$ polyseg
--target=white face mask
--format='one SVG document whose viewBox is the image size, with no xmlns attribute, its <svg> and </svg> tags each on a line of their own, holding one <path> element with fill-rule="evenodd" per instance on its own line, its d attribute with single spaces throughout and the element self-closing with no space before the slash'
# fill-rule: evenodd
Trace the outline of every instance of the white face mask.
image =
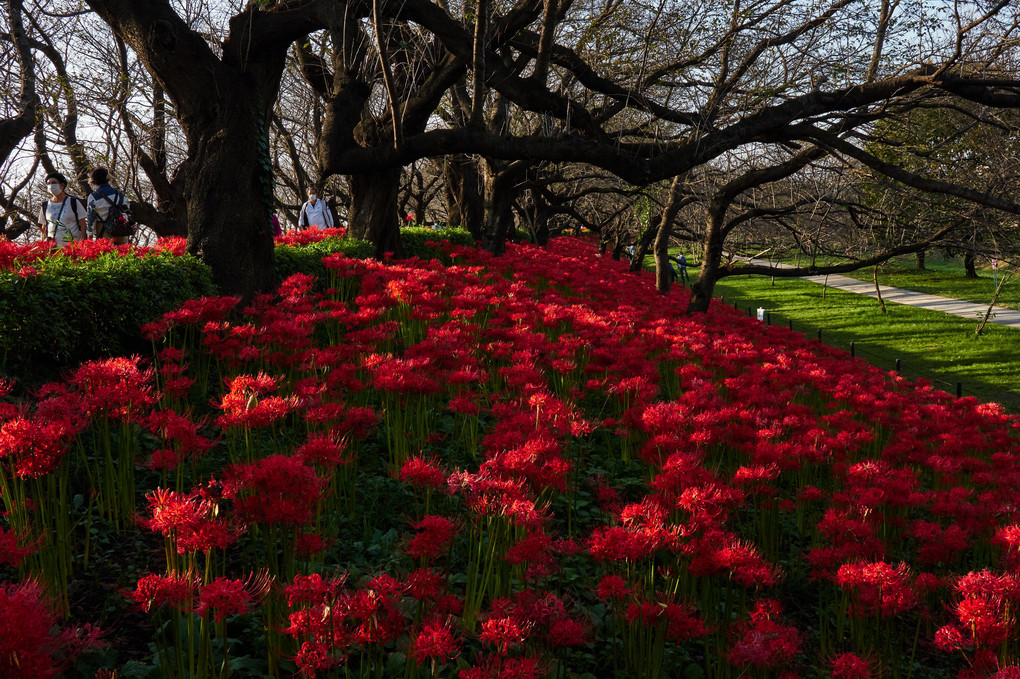
<svg viewBox="0 0 1020 679">
<path fill-rule="evenodd" d="M 61 184 L 57 183 L 49 183 L 48 188 L 50 193 L 55 196 L 60 194 L 62 189 L 61 188 Z"/>
<path fill-rule="evenodd" d="M 314 201 L 317 199 L 317 195 L 313 193 L 314 194 L 309 194 L 309 199 L 310 201 Z"/>
</svg>

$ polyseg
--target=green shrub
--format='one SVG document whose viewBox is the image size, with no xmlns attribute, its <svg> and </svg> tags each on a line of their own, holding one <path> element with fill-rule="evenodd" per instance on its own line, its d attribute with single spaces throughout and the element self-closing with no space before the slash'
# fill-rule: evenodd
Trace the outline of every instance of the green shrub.
<svg viewBox="0 0 1020 679">
<path fill-rule="evenodd" d="M 533 242 L 533 240 L 531 232 L 525 229 L 516 228 L 515 231 L 516 237 L 516 241 L 520 243 L 529 243 Z"/>
<path fill-rule="evenodd" d="M 140 327 L 188 299 L 215 294 L 209 268 L 192 255 L 176 256 L 169 253 L 152 253 L 141 256 L 124 256 L 108 253 L 92 260 L 76 262 L 63 257 L 55 257 L 39 264 L 37 275 L 22 277 L 15 273 L 0 272 L 0 374 L 15 378 L 27 388 L 58 377 L 62 370 L 99 357 L 147 353 L 150 345 L 140 338 Z"/>
<path fill-rule="evenodd" d="M 427 242 L 439 242 L 445 240 L 455 245 L 474 246 L 474 239 L 468 231 L 458 228 L 446 227 L 439 229 L 415 226 L 402 228 L 400 232 L 401 236 L 401 242 L 405 256 L 410 257 L 417 257 L 428 260 L 434 258 L 439 254 L 435 248 L 426 245 Z"/>
<path fill-rule="evenodd" d="M 322 262 L 323 258 L 329 255 L 340 253 L 354 259 L 369 259 L 375 255 L 375 247 L 370 242 L 348 238 L 344 239 L 333 237 L 316 242 L 298 246 L 278 245 L 275 250 L 276 264 L 282 280 L 296 273 L 301 273 L 313 276 L 320 282 L 328 280 L 325 267 Z"/>
</svg>

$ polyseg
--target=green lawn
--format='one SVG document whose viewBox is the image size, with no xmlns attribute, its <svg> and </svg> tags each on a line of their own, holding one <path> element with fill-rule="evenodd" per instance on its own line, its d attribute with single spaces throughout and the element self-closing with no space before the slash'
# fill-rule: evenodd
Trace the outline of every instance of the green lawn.
<svg viewBox="0 0 1020 679">
<path fill-rule="evenodd" d="M 814 338 L 821 327 L 823 343 L 847 350 L 854 341 L 856 355 L 881 368 L 893 369 L 897 358 L 901 359 L 901 371 L 906 377 L 925 377 L 946 391 L 955 392 L 957 382 L 962 383 L 963 394 L 1001 403 L 1013 412 L 1020 413 L 1020 330 L 988 324 L 981 339 L 973 339 L 977 321 L 895 304 L 887 304 L 888 313 L 882 316 L 876 299 L 831 289 L 822 298 L 822 286 L 795 279 L 775 279 L 775 286 L 768 277 L 739 276 L 723 279 L 715 288 L 716 297 L 723 296 L 728 305 L 736 303 L 746 314 L 748 307 L 769 309 L 772 322 L 786 324 L 792 319 L 795 328 Z"/>
</svg>

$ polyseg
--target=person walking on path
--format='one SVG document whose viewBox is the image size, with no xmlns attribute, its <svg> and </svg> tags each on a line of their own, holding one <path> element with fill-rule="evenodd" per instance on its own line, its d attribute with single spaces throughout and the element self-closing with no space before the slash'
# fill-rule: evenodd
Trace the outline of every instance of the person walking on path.
<svg viewBox="0 0 1020 679">
<path fill-rule="evenodd" d="M 97 238 L 110 238 L 114 244 L 120 245 L 128 242 L 130 236 L 114 236 L 107 227 L 112 209 L 114 213 L 122 213 L 127 209 L 128 203 L 125 195 L 109 185 L 109 171 L 104 167 L 97 167 L 90 173 L 90 183 L 94 190 L 88 197 L 88 232 L 92 234 Z"/>
<path fill-rule="evenodd" d="M 52 239 L 58 247 L 62 247 L 69 242 L 83 240 L 86 236 L 86 209 L 81 200 L 66 193 L 67 180 L 60 172 L 51 172 L 45 177 L 50 198 L 41 205 L 38 218 L 43 240 Z"/>
<path fill-rule="evenodd" d="M 310 188 L 308 192 L 308 201 L 302 206 L 298 222 L 298 229 L 303 230 L 309 228 L 325 229 L 334 227 L 334 221 L 329 207 L 326 202 L 318 199 L 316 188 Z"/>
<path fill-rule="evenodd" d="M 685 255 L 682 253 L 678 256 L 671 258 L 676 262 L 678 269 L 680 279 L 685 286 L 689 283 L 689 278 L 687 270 L 687 261 Z"/>
</svg>

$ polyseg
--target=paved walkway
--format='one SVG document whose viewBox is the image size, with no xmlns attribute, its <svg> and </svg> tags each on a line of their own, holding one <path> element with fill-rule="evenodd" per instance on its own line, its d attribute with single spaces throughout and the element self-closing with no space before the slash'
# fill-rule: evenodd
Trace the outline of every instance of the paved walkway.
<svg viewBox="0 0 1020 679">
<path fill-rule="evenodd" d="M 978 323 L 987 309 L 988 305 L 937 296 L 909 290 L 880 285 L 882 297 L 885 301 L 938 311 L 969 319 Z M 863 281 L 840 275 L 828 275 L 828 286 L 854 293 L 877 298 L 873 282 Z M 1020 329 L 1020 311 L 997 306 L 993 310 L 988 322 Z M 802 277 L 804 280 L 820 284 L 826 283 L 826 275 Z M 768 260 L 752 260 L 753 264 L 770 266 Z M 788 265 L 774 263 L 770 265 L 780 268 L 793 268 Z"/>
</svg>

